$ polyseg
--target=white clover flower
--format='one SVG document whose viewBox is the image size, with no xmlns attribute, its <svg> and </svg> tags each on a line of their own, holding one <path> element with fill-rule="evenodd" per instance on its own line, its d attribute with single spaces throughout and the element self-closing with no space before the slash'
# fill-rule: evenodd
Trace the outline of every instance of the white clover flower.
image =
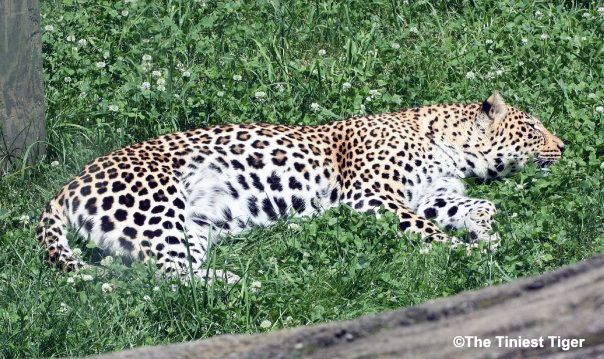
<svg viewBox="0 0 604 359">
<path fill-rule="evenodd" d="M 72 78 L 68 76 L 64 77 L 64 82 L 66 83 L 70 83 L 72 80 Z"/>
<path fill-rule="evenodd" d="M 78 42 L 79 45 L 82 46 L 82 47 L 87 45 L 87 40 L 85 39 L 80 39 Z"/>
<path fill-rule="evenodd" d="M 155 70 L 152 72 L 152 76 L 158 78 L 162 76 L 162 75 L 161 71 L 157 70 Z"/>
<path fill-rule="evenodd" d="M 129 11 L 127 10 L 123 10 L 121 13 L 122 16 L 125 17 L 129 15 Z"/>
<path fill-rule="evenodd" d="M 188 71 L 184 71 L 182 74 L 183 77 L 187 78 L 191 76 L 191 73 Z"/>
<path fill-rule="evenodd" d="M 233 75 L 232 79 L 235 81 L 242 81 L 242 76 L 240 75 Z"/>
<path fill-rule="evenodd" d="M 225 93 L 222 91 L 218 91 L 217 94 L 218 97 L 223 97 Z"/>
<path fill-rule="evenodd" d="M 291 223 L 287 225 L 290 230 L 295 230 L 299 228 L 301 226 L 297 223 Z"/>
<path fill-rule="evenodd" d="M 499 69 L 495 71 L 495 73 L 497 76 L 501 76 L 503 74 L 503 70 L 501 69 Z"/>
<path fill-rule="evenodd" d="M 278 93 L 283 93 L 285 89 L 283 85 L 283 84 L 280 83 L 276 85 L 276 89 Z"/>
<path fill-rule="evenodd" d="M 66 41 L 71 42 L 75 42 L 75 37 L 74 35 L 70 35 L 66 37 Z"/>
<path fill-rule="evenodd" d="M 22 214 L 24 215 L 20 216 L 19 221 L 23 224 L 28 224 L 30 223 L 30 219 L 28 215 L 26 214 Z"/>
<path fill-rule="evenodd" d="M 64 18 L 64 16 L 59 16 L 58 20 L 57 18 L 58 22 L 63 22 Z"/>
<path fill-rule="evenodd" d="M 602 162 L 600 166 L 601 167 L 599 168 L 604 170 L 604 162 Z"/>
<path fill-rule="evenodd" d="M 346 82 L 342 84 L 342 90 L 344 91 L 348 91 L 352 86 L 349 82 Z"/>
<path fill-rule="evenodd" d="M 584 12 L 582 16 L 587 19 L 591 18 L 591 14 L 587 12 Z"/>
<path fill-rule="evenodd" d="M 59 165 L 59 161 L 58 161 L 54 160 L 56 161 L 51 162 L 51 166 L 54 167 L 60 166 Z"/>
<path fill-rule="evenodd" d="M 468 73 L 467 71 L 466 78 L 470 80 L 476 79 L 475 78 L 476 76 L 474 72 L 473 71 L 469 71 Z"/>
<path fill-rule="evenodd" d="M 151 62 L 145 62 L 142 64 L 142 68 L 144 72 L 148 72 L 153 66 Z"/>
<path fill-rule="evenodd" d="M 172 292 L 176 292 L 178 290 L 178 286 L 176 284 L 172 284 L 170 287 L 170 289 Z"/>
<path fill-rule="evenodd" d="M 256 292 L 262 287 L 261 282 L 257 281 L 253 281 L 250 286 L 250 291 L 252 292 Z"/>
<path fill-rule="evenodd" d="M 536 12 L 535 10 L 534 16 L 538 19 L 542 19 L 543 17 L 543 13 L 541 11 L 537 10 Z"/>
<path fill-rule="evenodd" d="M 162 86 L 165 85 L 166 81 L 164 78 L 161 78 L 157 79 L 156 83 L 158 86 Z"/>
<path fill-rule="evenodd" d="M 140 88 L 143 90 L 149 90 L 150 88 L 150 83 L 146 81 L 144 82 L 140 85 Z"/>
<path fill-rule="evenodd" d="M 581 37 L 581 41 L 585 41 L 586 39 L 586 37 Z"/>
<path fill-rule="evenodd" d="M 164 85 L 158 85 L 157 89 L 159 90 L 157 91 L 164 92 L 166 89 Z"/>
<path fill-rule="evenodd" d="M 74 52 L 78 52 L 80 50 L 76 47 L 72 47 L 72 51 Z"/>
<path fill-rule="evenodd" d="M 305 251 L 304 253 L 303 251 L 303 257 L 310 257 L 310 254 L 309 253 Z"/>
<path fill-rule="evenodd" d="M 418 28 L 416 27 L 411 27 L 409 30 L 409 32 L 413 34 L 417 34 L 418 32 Z"/>
<path fill-rule="evenodd" d="M 68 284 L 72 284 L 76 282 L 75 281 L 74 277 L 68 277 L 66 281 Z"/>
<path fill-rule="evenodd" d="M 375 89 L 373 89 L 369 91 L 369 96 L 370 94 L 371 98 L 379 97 L 380 95 L 379 90 Z"/>
<path fill-rule="evenodd" d="M 322 49 L 321 48 L 318 52 L 319 56 L 323 57 L 324 56 L 326 55 L 326 50 Z"/>
<path fill-rule="evenodd" d="M 488 45 L 490 45 L 494 43 L 494 41 L 490 39 L 486 39 L 488 40 L 485 40 L 485 44 Z"/>
<path fill-rule="evenodd" d="M 518 65 L 521 66 L 523 66 L 525 64 L 524 61 L 518 61 Z"/>
<path fill-rule="evenodd" d="M 255 91 L 255 96 L 257 100 L 264 100 L 266 97 L 266 93 L 263 91 L 257 91 L 256 93 Z"/>
<path fill-rule="evenodd" d="M 548 35 L 544 33 L 540 35 L 540 39 L 542 40 L 546 40 L 548 37 Z"/>
<path fill-rule="evenodd" d="M 371 102 L 373 98 L 371 96 L 367 96 L 365 99 L 366 102 Z"/>
<path fill-rule="evenodd" d="M 264 329 L 268 329 L 271 328 L 272 324 L 272 322 L 268 320 L 265 320 L 260 323 L 260 327 Z"/>
<path fill-rule="evenodd" d="M 600 113 L 604 113 L 604 107 L 602 106 L 597 106 L 595 109 L 596 112 Z"/>
<path fill-rule="evenodd" d="M 400 49 L 400 44 L 395 42 L 396 43 L 392 43 L 391 46 L 392 48 L 396 50 Z"/>
<path fill-rule="evenodd" d="M 515 211 L 514 214 L 513 212 L 511 216 L 510 214 L 510 218 L 514 218 L 518 217 L 518 215 Z"/>
<path fill-rule="evenodd" d="M 600 6 L 602 7 L 599 7 L 595 10 L 599 13 L 598 14 L 602 16 L 603 14 L 604 16 L 604 7 Z"/>
<path fill-rule="evenodd" d="M 490 80 L 494 77 L 493 73 L 489 71 L 490 72 L 486 72 L 488 73 L 484 75 L 484 79 L 486 80 Z"/>
<path fill-rule="evenodd" d="M 54 30 L 54 29 L 53 25 L 46 25 L 44 28 L 45 31 L 49 32 L 53 32 Z"/>
<path fill-rule="evenodd" d="M 587 97 L 590 99 L 596 99 L 597 97 L 598 96 L 594 93 L 589 93 Z"/>
<path fill-rule="evenodd" d="M 270 256 L 268 260 L 269 264 L 273 266 L 277 264 L 277 260 L 274 256 Z"/>
<path fill-rule="evenodd" d="M 152 291 L 157 292 L 160 290 L 159 286 L 154 286 L 152 290 Z"/>
<path fill-rule="evenodd" d="M 318 103 L 314 102 L 310 105 L 311 110 L 315 112 L 319 112 L 321 108 L 321 107 Z"/>
<path fill-rule="evenodd" d="M 145 295 L 144 297 L 143 295 L 143 301 L 148 302 L 152 301 L 151 300 L 151 297 L 149 295 Z"/>
<path fill-rule="evenodd" d="M 364 104 L 361 104 L 360 107 L 360 112 L 363 113 L 365 112 L 366 108 Z"/>
<path fill-rule="evenodd" d="M 68 310 L 68 306 L 64 303 L 60 303 L 60 306 L 58 312 L 64 314 L 62 313 L 66 313 Z"/>
<path fill-rule="evenodd" d="M 84 281 L 92 281 L 94 279 L 92 275 L 87 274 L 83 274 L 82 276 L 81 274 L 81 279 Z"/>
<path fill-rule="evenodd" d="M 152 61 L 152 56 L 147 54 L 144 54 L 142 58 L 143 63 L 144 62 L 148 62 Z"/>
<path fill-rule="evenodd" d="M 110 52 L 108 51 L 104 51 L 103 56 L 104 59 L 108 59 L 110 56 Z"/>
<path fill-rule="evenodd" d="M 100 62 L 96 62 L 96 67 L 99 68 L 104 68 L 106 67 L 106 63 L 103 61 L 98 61 Z"/>
<path fill-rule="evenodd" d="M 83 99 L 87 97 L 87 93 L 85 92 L 81 92 L 78 97 L 81 99 Z"/>
<path fill-rule="evenodd" d="M 109 266 L 114 262 L 114 258 L 111 256 L 105 256 L 100 262 L 101 265 L 104 266 Z"/>
<path fill-rule="evenodd" d="M 408 0 L 404 0 L 403 3 L 403 5 L 409 5 L 409 1 Z"/>
<path fill-rule="evenodd" d="M 527 38 L 523 38 L 522 37 L 521 42 L 523 45 L 527 45 L 528 44 L 528 40 Z"/>
<path fill-rule="evenodd" d="M 82 250 L 79 248 L 74 248 L 72 252 L 74 257 L 80 257 L 82 254 Z"/>
<path fill-rule="evenodd" d="M 430 249 L 428 246 L 425 246 L 421 247 L 419 252 L 421 255 L 425 255 L 429 253 Z"/>
<path fill-rule="evenodd" d="M 291 323 L 293 321 L 293 317 L 292 316 L 288 316 L 284 319 L 284 323 Z"/>
<path fill-rule="evenodd" d="M 525 187 L 526 186 L 522 183 L 518 184 L 517 183 L 515 187 L 516 189 L 517 190 L 523 190 Z"/>
<path fill-rule="evenodd" d="M 103 293 L 107 293 L 112 292 L 114 288 L 112 284 L 108 283 L 103 283 L 101 288 Z"/>
</svg>

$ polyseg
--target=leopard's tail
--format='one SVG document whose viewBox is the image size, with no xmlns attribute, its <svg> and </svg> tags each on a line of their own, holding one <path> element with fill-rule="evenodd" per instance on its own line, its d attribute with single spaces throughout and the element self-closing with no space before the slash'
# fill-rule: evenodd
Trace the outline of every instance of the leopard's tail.
<svg viewBox="0 0 604 359">
<path fill-rule="evenodd" d="M 68 242 L 67 235 L 68 225 L 63 206 L 59 205 L 56 198 L 49 202 L 41 216 L 36 232 L 37 242 L 45 248 L 48 261 L 52 264 L 54 264 L 65 271 L 77 271 L 82 268 L 87 267 L 87 265 L 74 256 L 74 253 Z"/>
</svg>

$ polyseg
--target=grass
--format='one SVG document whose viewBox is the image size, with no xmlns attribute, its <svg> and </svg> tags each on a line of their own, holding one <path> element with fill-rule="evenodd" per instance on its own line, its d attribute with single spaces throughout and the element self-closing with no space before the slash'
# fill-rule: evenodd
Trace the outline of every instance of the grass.
<svg viewBox="0 0 604 359">
<path fill-rule="evenodd" d="M 604 114 L 604 9 L 580 2 L 566 1 L 327 1 L 154 1 L 42 0 L 41 5 L 48 158 L 29 167 L 3 175 L 0 181 L 0 342 L 1 357 L 81 356 L 140 346 L 179 342 L 226 333 L 252 333 L 358 316 L 417 304 L 436 298 L 548 271 L 604 251 L 604 134 L 602 130 Z M 243 277 L 239 284 L 230 286 L 157 280 L 151 268 L 139 263 L 126 267 L 118 257 L 107 269 L 94 271 L 87 277 L 66 275 L 48 267 L 34 239 L 35 223 L 47 200 L 89 160 L 110 150 L 173 131 L 222 123 L 264 122 L 294 124 L 317 124 L 366 113 L 378 113 L 430 103 L 483 101 L 495 89 L 501 90 L 507 102 L 535 114 L 568 145 L 564 158 L 546 174 L 530 166 L 516 176 L 486 185 L 468 181 L 470 195 L 491 200 L 498 206 L 497 229 L 504 242 L 496 254 L 468 256 L 438 246 L 427 253 L 416 238 L 396 232 L 397 220 L 387 213 L 379 220 L 341 207 L 315 219 L 294 219 L 228 239 L 212 250 L 210 266 L 229 269 Z M 98 254 L 90 245 L 79 244 L 89 261 L 99 261 Z"/>
</svg>

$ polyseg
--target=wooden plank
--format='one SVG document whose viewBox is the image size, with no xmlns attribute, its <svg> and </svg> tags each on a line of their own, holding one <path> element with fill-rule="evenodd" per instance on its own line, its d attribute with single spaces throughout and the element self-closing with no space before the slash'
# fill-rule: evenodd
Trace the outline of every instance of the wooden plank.
<svg viewBox="0 0 604 359">
<path fill-rule="evenodd" d="M 40 17 L 38 0 L 0 0 L 0 172 L 5 173 L 21 166 L 25 155 L 30 163 L 44 154 L 45 146 L 44 102 L 40 30 Z"/>
<path fill-rule="evenodd" d="M 604 254 L 583 262 L 532 278 L 520 279 L 508 284 L 460 294 L 449 298 L 438 299 L 416 307 L 353 320 L 279 331 L 263 335 L 225 335 L 205 340 L 159 347 L 143 348 L 98 356 L 97 359 L 156 358 L 186 359 L 267 358 L 349 358 L 513 358 L 528 357 L 551 358 L 604 358 Z M 463 337 L 463 346 L 456 347 L 453 340 L 458 336 Z M 517 339 L 530 339 L 529 345 L 522 344 Z M 486 340 L 490 340 L 490 346 L 485 346 Z"/>
</svg>

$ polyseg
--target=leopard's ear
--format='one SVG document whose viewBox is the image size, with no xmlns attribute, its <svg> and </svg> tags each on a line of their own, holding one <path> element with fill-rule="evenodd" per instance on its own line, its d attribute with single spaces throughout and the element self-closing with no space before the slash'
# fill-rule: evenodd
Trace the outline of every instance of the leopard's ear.
<svg viewBox="0 0 604 359">
<path fill-rule="evenodd" d="M 481 112 L 486 115 L 494 122 L 499 122 L 503 120 L 506 116 L 508 112 L 508 108 L 498 91 L 494 91 L 492 95 L 482 104 L 481 108 Z"/>
</svg>

